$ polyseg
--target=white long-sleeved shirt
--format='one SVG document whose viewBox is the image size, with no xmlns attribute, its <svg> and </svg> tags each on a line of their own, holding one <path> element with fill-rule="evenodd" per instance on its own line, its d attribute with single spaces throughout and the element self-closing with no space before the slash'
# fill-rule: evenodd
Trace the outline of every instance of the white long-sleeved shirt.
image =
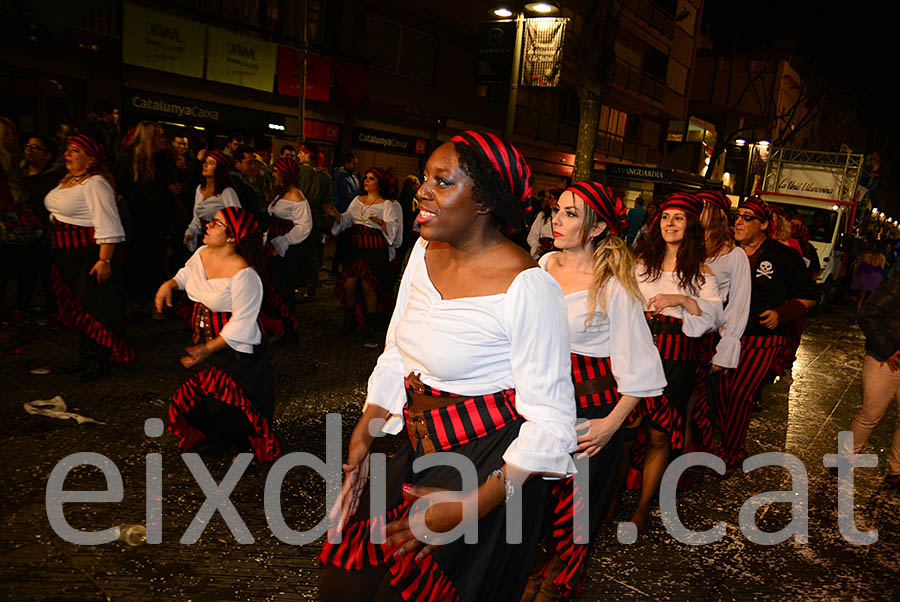
<svg viewBox="0 0 900 602">
<path fill-rule="evenodd" d="M 539 257 L 540 242 L 540 238 L 553 238 L 552 215 L 548 217 L 544 216 L 543 212 L 539 212 L 531 226 L 526 241 L 529 246 L 531 255 L 536 259 Z"/>
<path fill-rule="evenodd" d="M 48 193 L 43 201 L 52 218 L 60 222 L 85 227 L 93 227 L 96 244 L 125 242 L 125 234 L 116 203 L 114 190 L 102 176 L 94 175 L 71 187 L 63 188 L 59 185 Z"/>
<path fill-rule="evenodd" d="M 715 273 L 720 300 L 727 301 L 724 307 L 723 317 L 717 325 L 721 337 L 711 363 L 726 368 L 737 368 L 740 356 L 740 340 L 747 324 L 750 305 L 751 281 L 750 264 L 745 252 L 740 247 L 736 247 L 727 254 L 708 260 L 705 264 Z"/>
<path fill-rule="evenodd" d="M 348 208 L 334 224 L 331 231 L 334 236 L 358 223 L 383 233 L 388 245 L 389 260 L 393 260 L 397 249 L 402 242 L 402 211 L 399 203 L 387 200 L 373 205 L 365 205 L 357 195 L 351 202 Z M 383 230 L 368 218 L 373 216 L 377 217 L 385 222 L 385 230 Z"/>
<path fill-rule="evenodd" d="M 431 282 L 425 261 L 427 241 L 421 240 L 415 244 L 401 282 L 397 301 L 387 334 L 385 347 L 368 382 L 367 404 L 375 404 L 388 410 L 393 415 L 383 429 L 393 435 L 403 428 L 402 411 L 407 399 L 403 378 L 411 372 L 419 373 L 423 383 L 441 390 L 465 396 L 483 395 L 511 388 L 516 389 L 516 409 L 527 420 L 502 457 L 508 463 L 552 478 L 574 474 L 575 468 L 570 454 L 576 448 L 574 391 L 570 375 L 571 366 L 564 300 L 559 286 L 551 276 L 538 268 L 526 269 L 515 278 L 505 293 L 445 300 Z"/>
<path fill-rule="evenodd" d="M 308 201 L 304 200 L 297 202 L 278 197 L 270 203 L 267 210 L 269 215 L 292 222 L 295 226 L 283 235 L 277 236 L 269 240 L 279 256 L 284 257 L 289 246 L 301 243 L 308 237 L 312 229 L 313 223 L 312 214 Z"/>
<path fill-rule="evenodd" d="M 202 192 L 202 186 L 198 186 L 195 193 L 195 200 L 193 210 L 193 217 L 185 232 L 185 236 L 192 235 L 191 239 L 187 245 L 189 250 L 194 251 L 202 244 L 203 232 L 203 222 L 209 222 L 215 217 L 216 213 L 225 207 L 242 207 L 235 191 L 229 187 L 225 188 L 221 193 L 204 199 Z"/>
<path fill-rule="evenodd" d="M 218 278 L 208 279 L 201 257 L 206 245 L 197 250 L 174 277 L 179 289 L 184 290 L 192 301 L 201 303 L 214 312 L 231 312 L 231 316 L 219 334 L 229 346 L 239 352 L 246 353 L 253 353 L 253 347 L 261 342 L 262 336 L 257 320 L 263 300 L 263 287 L 261 279 L 255 270 L 249 267 L 242 269 L 230 278 Z"/>
<path fill-rule="evenodd" d="M 612 278 L 606 284 L 590 324 L 584 326 L 588 316 L 588 290 L 582 290 L 565 295 L 571 352 L 585 356 L 610 358 L 611 368 L 619 394 L 640 397 L 653 397 L 661 395 L 667 383 L 662 364 L 639 300 L 630 297 L 617 279 Z M 539 265 L 546 270 L 551 256 L 557 252 L 550 252 L 541 257 Z M 600 305 L 605 302 L 605 308 Z"/>
<path fill-rule="evenodd" d="M 683 321 L 682 331 L 687 337 L 697 338 L 715 329 L 722 318 L 722 303 L 719 297 L 716 279 L 713 274 L 705 274 L 703 283 L 699 290 L 699 294 L 690 294 L 681 288 L 675 272 L 661 272 L 657 279 L 651 281 L 646 273 L 642 264 L 636 264 L 635 268 L 637 279 L 641 293 L 647 303 L 654 296 L 658 294 L 672 294 L 687 295 L 697 302 L 702 313 L 697 317 L 680 306 L 666 308 L 660 313 Z"/>
</svg>

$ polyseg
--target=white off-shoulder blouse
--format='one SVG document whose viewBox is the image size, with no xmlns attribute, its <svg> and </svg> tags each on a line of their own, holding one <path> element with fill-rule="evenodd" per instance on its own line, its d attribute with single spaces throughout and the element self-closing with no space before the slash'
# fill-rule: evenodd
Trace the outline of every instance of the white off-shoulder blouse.
<svg viewBox="0 0 900 602">
<path fill-rule="evenodd" d="M 551 276 L 537 267 L 522 271 L 503 294 L 444 300 L 430 279 L 425 260 L 427 241 L 419 240 L 414 246 L 402 280 L 385 347 L 369 380 L 367 402 L 387 409 L 393 415 L 383 430 L 394 435 L 403 429 L 402 411 L 406 401 L 404 379 L 410 372 L 419 373 L 423 383 L 441 390 L 465 396 L 483 395 L 511 388 L 516 389 L 516 408 L 526 421 L 502 457 L 508 463 L 552 479 L 574 474 L 575 469 L 571 454 L 576 447 L 574 389 L 571 381 L 569 342 L 564 301 L 560 287 Z"/>
<path fill-rule="evenodd" d="M 60 222 L 85 227 L 93 227 L 96 244 L 124 242 L 126 238 L 116 203 L 115 194 L 109 183 L 101 176 L 95 175 L 84 180 L 80 183 L 67 188 L 56 187 L 47 194 L 44 200 L 45 206 L 53 219 Z"/>
<path fill-rule="evenodd" d="M 263 284 L 257 272 L 251 267 L 244 268 L 229 278 L 218 278 L 208 279 L 201 257 L 206 246 L 201 246 L 191 257 L 174 277 L 179 289 L 184 290 L 192 301 L 201 303 L 214 312 L 231 312 L 231 316 L 220 333 L 229 346 L 238 352 L 253 353 L 253 347 L 261 342 L 262 334 L 257 321 L 263 298 Z"/>
</svg>

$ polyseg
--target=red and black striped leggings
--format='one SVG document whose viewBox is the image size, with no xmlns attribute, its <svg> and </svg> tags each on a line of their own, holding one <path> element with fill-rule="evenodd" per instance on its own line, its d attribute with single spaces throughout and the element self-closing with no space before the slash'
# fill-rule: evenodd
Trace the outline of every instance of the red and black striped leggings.
<svg viewBox="0 0 900 602">
<path fill-rule="evenodd" d="M 785 337 L 780 335 L 769 336 L 744 336 L 741 340 L 741 351 L 739 363 L 735 370 L 726 372 L 721 379 L 720 390 L 721 407 L 718 412 L 718 426 L 723 435 L 722 447 L 718 453 L 729 467 L 741 463 L 746 456 L 745 440 L 753 408 L 754 399 L 773 363 L 782 352 L 785 345 Z"/>
</svg>

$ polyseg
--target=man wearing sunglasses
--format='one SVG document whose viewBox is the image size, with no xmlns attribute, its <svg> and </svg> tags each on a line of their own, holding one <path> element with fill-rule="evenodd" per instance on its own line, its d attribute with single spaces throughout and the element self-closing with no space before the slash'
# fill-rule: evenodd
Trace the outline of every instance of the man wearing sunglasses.
<svg viewBox="0 0 900 602">
<path fill-rule="evenodd" d="M 738 367 L 724 376 L 721 381 L 721 397 L 723 408 L 720 416 L 723 439 L 722 458 L 730 468 L 740 465 L 746 455 L 744 443 L 755 399 L 775 360 L 781 355 L 785 342 L 785 325 L 801 316 L 815 304 L 815 289 L 799 253 L 769 236 L 771 225 L 769 209 L 764 200 L 758 197 L 749 197 L 739 204 L 734 227 L 734 237 L 746 253 L 751 264 L 751 296 L 748 322 L 741 340 L 741 353 Z"/>
</svg>

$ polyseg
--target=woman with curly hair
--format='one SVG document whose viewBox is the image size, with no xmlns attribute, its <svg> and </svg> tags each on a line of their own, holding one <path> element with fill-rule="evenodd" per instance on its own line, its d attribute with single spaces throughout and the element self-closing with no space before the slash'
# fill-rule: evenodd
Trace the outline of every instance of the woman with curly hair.
<svg viewBox="0 0 900 602">
<path fill-rule="evenodd" d="M 566 298 L 571 352 L 571 376 L 574 386 L 577 417 L 586 420 L 575 428 L 580 431 L 577 451 L 588 457 L 589 497 L 584 500 L 571 479 L 559 481 L 551 489 L 552 527 L 549 548 L 553 553 L 533 581 L 533 598 L 527 594 L 522 600 L 544 600 L 577 595 L 584 581 L 591 545 L 574 545 L 573 508 L 588 505 L 589 521 L 585 535 L 591 543 L 600 527 L 610 505 L 624 442 L 624 423 L 642 398 L 661 395 L 666 384 L 663 368 L 642 309 L 643 300 L 635 276 L 633 255 L 623 238 L 628 228 L 623 201 L 608 187 L 594 182 L 577 182 L 561 194 L 552 223 L 556 250 L 543 255 L 539 263 L 559 284 Z"/>
<path fill-rule="evenodd" d="M 547 494 L 546 477 L 566 477 L 574 474 L 575 412 L 564 298 L 553 277 L 538 267 L 527 252 L 503 236 L 500 229 L 521 230 L 532 193 L 530 169 L 514 146 L 492 133 L 463 132 L 436 149 L 426 164 L 424 182 L 418 191 L 420 236 L 405 270 L 383 352 L 369 380 L 367 404 L 350 440 L 343 488 L 330 516 L 337 520 L 322 551 L 319 593 L 322 600 L 476 600 L 517 601 L 521 597 L 538 545 Z M 406 427 L 409 442 L 372 478 L 373 489 L 366 488 L 371 443 L 378 432 L 396 434 Z M 439 462 L 415 471 L 435 452 L 449 452 L 468 468 L 465 473 Z M 521 527 L 517 544 L 507 541 L 507 507 L 521 510 L 511 529 Z M 465 543 L 460 536 L 463 529 L 477 530 L 478 544 Z M 335 530 L 343 535 L 340 543 L 334 540 Z"/>
<path fill-rule="evenodd" d="M 376 315 L 389 309 L 393 292 L 389 278 L 390 266 L 402 238 L 402 212 L 398 203 L 389 199 L 391 185 L 384 170 L 374 167 L 365 172 L 363 183 L 364 194 L 355 197 L 344 213 L 340 213 L 332 204 L 323 209 L 336 220 L 331 233 L 336 236 L 345 230 L 351 229 L 351 248 L 345 269 L 336 286 L 336 293 L 345 308 L 343 334 L 351 334 L 358 325 L 365 326 L 367 338 L 374 334 Z M 362 289 L 364 311 L 357 299 L 357 287 Z"/>
<path fill-rule="evenodd" d="M 664 367 L 667 384 L 662 396 L 646 397 L 640 408 L 648 446 L 644 460 L 640 501 L 631 520 L 641 532 L 646 526 L 652 501 L 659 487 L 672 447 L 682 448 L 688 401 L 695 386 L 698 357 L 697 340 L 717 326 L 722 311 L 715 276 L 705 264 L 706 256 L 703 227 L 700 219 L 703 203 L 696 196 L 685 193 L 673 193 L 666 197 L 660 208 L 659 219 L 654 222 L 636 249 L 636 274 L 641 293 L 646 300 L 646 316 Z"/>
<path fill-rule="evenodd" d="M 88 380 L 98 378 L 107 372 L 109 362 L 121 363 L 133 360 L 134 352 L 121 336 L 124 325 L 124 300 L 121 277 L 121 261 L 115 251 L 117 246 L 126 240 L 115 199 L 114 180 L 105 162 L 105 151 L 98 141 L 83 133 L 70 137 L 65 154 L 66 174 L 58 186 L 47 194 L 44 203 L 50 215 L 50 239 L 52 250 L 51 284 L 55 293 L 61 322 L 79 331 L 79 355 L 72 371 L 83 371 L 82 377 Z"/>
<path fill-rule="evenodd" d="M 208 151 L 202 165 L 202 175 L 205 182 L 197 186 L 193 210 L 193 217 L 184 234 L 184 245 L 192 252 L 198 248 L 200 240 L 204 234 L 205 228 L 218 211 L 226 207 L 242 207 L 237 194 L 233 188 L 230 173 L 234 168 L 234 163 L 231 157 L 219 151 Z"/>
<path fill-rule="evenodd" d="M 171 307 L 174 290 L 184 290 L 193 303 L 193 345 L 186 348 L 187 354 L 179 360 L 185 368 L 204 367 L 195 373 L 174 393 L 169 408 L 170 431 L 176 436 L 181 450 L 212 454 L 252 450 L 258 462 L 273 461 L 280 455 L 280 446 L 272 431 L 273 405 L 273 385 L 270 359 L 258 322 L 263 299 L 263 284 L 256 269 L 262 260 L 262 235 L 255 217 L 244 209 L 227 207 L 216 213 L 206 227 L 203 244 L 173 278 L 160 285 L 155 297 L 156 310 L 162 312 L 165 306 Z"/>
</svg>

